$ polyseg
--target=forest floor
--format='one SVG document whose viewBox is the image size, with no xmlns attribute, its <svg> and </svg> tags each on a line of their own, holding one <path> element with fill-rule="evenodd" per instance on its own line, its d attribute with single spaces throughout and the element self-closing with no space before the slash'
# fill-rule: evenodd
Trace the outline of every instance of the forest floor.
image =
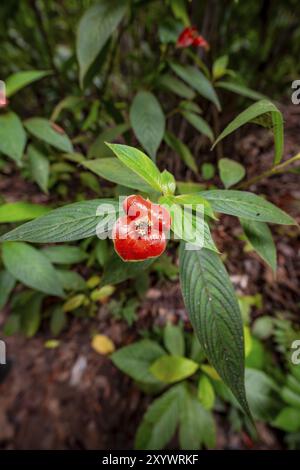
<svg viewBox="0 0 300 470">
<path fill-rule="evenodd" d="M 140 330 L 154 324 L 164 324 L 167 318 L 186 318 L 178 281 L 158 281 L 152 276 L 152 283 L 138 311 L 138 320 L 130 327 L 123 321 L 118 320 L 109 314 L 105 305 L 100 308 L 96 317 L 92 319 L 72 319 L 60 337 L 60 346 L 55 349 L 45 349 L 44 342 L 51 337 L 47 326 L 32 339 L 28 340 L 18 335 L 6 339 L 10 370 L 0 385 L 0 448 L 9 449 L 132 449 L 134 433 L 150 399 L 139 390 L 133 381 L 116 369 L 108 357 L 97 354 L 91 347 L 91 332 L 96 331 L 110 337 L 118 348 L 137 339 Z M 278 273 L 275 281 L 270 269 L 263 264 L 254 252 L 245 253 L 243 241 L 238 238 L 241 233 L 238 222 L 230 216 L 222 216 L 212 233 L 220 251 L 226 254 L 226 265 L 238 294 L 245 295 L 262 294 L 264 308 L 252 310 L 253 317 L 264 314 L 273 315 L 278 311 L 287 311 L 296 321 L 299 308 L 300 272 L 298 228 L 292 227 L 273 226 L 272 230 L 278 250 Z M 273 141 L 267 130 L 254 128 L 237 136 L 234 147 L 234 158 L 246 165 L 248 178 L 261 172 L 271 165 L 273 154 Z M 258 194 L 262 194 L 300 221 L 300 198 L 299 175 L 289 172 L 263 181 L 250 189 Z M 285 120 L 285 160 L 300 151 L 300 108 L 295 106 L 287 106 L 283 108 Z M 25 199 L 41 203 L 41 195 L 35 196 L 35 187 L 16 176 L 13 180 L 0 177 L 0 192 L 9 201 Z M 218 414 L 217 448 L 245 449 L 249 443 L 245 434 L 231 432 L 224 416 Z M 254 447 L 262 449 L 277 449 L 282 447 L 280 435 L 266 425 L 258 424 L 262 440 Z M 0 313 L 0 333 L 7 314 L 6 310 Z M 176 441 L 170 446 L 176 448 Z"/>
</svg>

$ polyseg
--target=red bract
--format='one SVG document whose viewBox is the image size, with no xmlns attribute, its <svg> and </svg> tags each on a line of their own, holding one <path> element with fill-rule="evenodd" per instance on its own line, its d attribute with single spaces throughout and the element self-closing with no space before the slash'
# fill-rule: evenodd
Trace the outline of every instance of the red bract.
<svg viewBox="0 0 300 470">
<path fill-rule="evenodd" d="M 176 47 L 181 48 L 183 48 L 191 46 L 202 47 L 206 49 L 210 48 L 206 40 L 200 35 L 195 27 L 186 27 L 179 36 L 177 40 Z"/>
<path fill-rule="evenodd" d="M 167 210 L 157 204 L 152 204 L 151 201 L 145 199 L 140 196 L 132 195 L 124 200 L 123 207 L 126 215 L 118 219 L 114 226 L 112 234 L 115 250 L 124 261 L 138 261 L 143 260 L 161 255 L 164 251 L 167 243 L 165 232 L 170 229 L 171 221 L 170 215 Z"/>
</svg>

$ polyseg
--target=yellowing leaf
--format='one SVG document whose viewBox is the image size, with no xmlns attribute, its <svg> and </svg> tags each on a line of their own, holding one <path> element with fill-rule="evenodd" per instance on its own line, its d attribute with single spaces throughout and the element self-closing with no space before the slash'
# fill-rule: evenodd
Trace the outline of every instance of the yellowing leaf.
<svg viewBox="0 0 300 470">
<path fill-rule="evenodd" d="M 100 276 L 94 275 L 95 276 L 91 276 L 86 282 L 86 286 L 90 289 L 94 289 L 97 285 L 98 286 L 101 280 Z"/>
<path fill-rule="evenodd" d="M 252 340 L 251 336 L 250 329 L 248 326 L 244 326 L 244 339 L 245 357 L 246 357 L 249 355 L 252 349 Z"/>
<path fill-rule="evenodd" d="M 221 380 L 219 375 L 216 370 L 212 366 L 205 364 L 200 366 L 203 371 L 210 377 L 215 380 Z"/>
<path fill-rule="evenodd" d="M 69 299 L 64 303 L 63 308 L 64 312 L 69 312 L 74 310 L 78 308 L 83 304 L 86 299 L 85 295 L 83 294 L 79 294 L 74 296 Z"/>
<path fill-rule="evenodd" d="M 91 294 L 91 298 L 93 301 L 97 301 L 104 302 L 114 293 L 115 289 L 115 287 L 110 285 L 106 285 L 99 289 L 94 290 Z"/>
<path fill-rule="evenodd" d="M 92 342 L 91 344 L 93 349 L 98 353 L 103 355 L 107 355 L 110 354 L 115 351 L 115 346 L 111 339 L 104 335 L 98 334 L 93 337 Z"/>
</svg>

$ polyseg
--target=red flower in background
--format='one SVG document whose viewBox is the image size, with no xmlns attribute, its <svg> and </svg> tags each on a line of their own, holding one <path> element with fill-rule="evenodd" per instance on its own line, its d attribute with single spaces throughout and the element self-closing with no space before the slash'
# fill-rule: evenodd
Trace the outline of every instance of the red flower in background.
<svg viewBox="0 0 300 470">
<path fill-rule="evenodd" d="M 200 35 L 195 27 L 186 27 L 181 33 L 178 38 L 177 40 L 176 47 L 179 48 L 183 48 L 191 46 L 202 47 L 208 51 L 209 45 L 205 39 Z"/>
</svg>

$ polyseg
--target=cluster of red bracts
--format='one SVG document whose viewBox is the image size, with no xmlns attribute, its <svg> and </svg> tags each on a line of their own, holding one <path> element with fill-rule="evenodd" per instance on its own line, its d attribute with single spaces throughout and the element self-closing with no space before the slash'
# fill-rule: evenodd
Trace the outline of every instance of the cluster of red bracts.
<svg viewBox="0 0 300 470">
<path fill-rule="evenodd" d="M 191 46 L 201 47 L 207 50 L 209 49 L 209 45 L 207 41 L 200 35 L 195 27 L 186 27 L 179 36 L 177 40 L 176 47 L 179 48 L 183 48 Z"/>
<path fill-rule="evenodd" d="M 119 256 L 125 261 L 139 261 L 159 256 L 164 252 L 167 242 L 166 236 L 170 229 L 171 223 L 171 218 L 169 213 L 165 208 L 158 204 L 154 204 L 149 200 L 137 195 L 131 195 L 124 200 L 123 207 L 126 215 L 119 218 L 114 225 L 112 232 L 112 237 L 115 249 Z"/>
</svg>

